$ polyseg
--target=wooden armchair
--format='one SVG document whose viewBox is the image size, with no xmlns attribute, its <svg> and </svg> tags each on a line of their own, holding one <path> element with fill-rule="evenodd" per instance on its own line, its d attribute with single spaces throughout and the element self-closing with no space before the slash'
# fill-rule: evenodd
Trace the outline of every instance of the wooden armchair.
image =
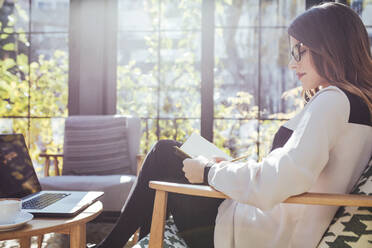
<svg viewBox="0 0 372 248">
<path fill-rule="evenodd" d="M 224 199 L 229 197 L 222 193 L 213 189 L 212 187 L 208 186 L 173 183 L 157 181 L 150 181 L 149 187 L 156 190 L 153 214 L 150 235 L 149 248 L 158 248 L 163 247 L 164 229 L 166 215 L 167 201 L 168 192 L 182 194 L 218 198 Z M 359 206 L 372 207 L 372 196 L 349 194 L 336 194 L 314 193 L 304 193 L 304 194 L 293 196 L 284 201 L 285 203 L 306 204 L 339 206 Z"/>
<path fill-rule="evenodd" d="M 60 161 L 59 160 L 63 158 L 64 155 L 62 154 L 54 154 L 42 153 L 38 155 L 40 156 L 39 157 L 45 158 L 44 167 L 44 177 L 46 177 L 50 176 L 50 169 L 51 161 L 53 161 L 54 171 L 54 175 L 56 176 L 60 176 L 62 171 L 62 168 L 58 165 L 60 165 Z"/>
<path fill-rule="evenodd" d="M 76 190 L 81 191 L 98 190 L 106 192 L 102 199 L 105 216 L 115 216 L 119 214 L 134 181 L 135 181 L 139 158 L 138 154 L 141 135 L 141 127 L 139 117 L 110 115 L 97 115 L 95 116 L 69 116 L 65 121 L 64 141 L 63 148 L 63 154 L 40 154 L 41 157 L 45 158 L 44 177 L 39 180 L 41 185 L 44 190 Z M 50 173 L 53 166 L 54 173 Z M 59 177 L 50 177 L 50 175 L 54 175 Z M 62 165 L 63 159 L 63 167 L 58 165 Z"/>
</svg>

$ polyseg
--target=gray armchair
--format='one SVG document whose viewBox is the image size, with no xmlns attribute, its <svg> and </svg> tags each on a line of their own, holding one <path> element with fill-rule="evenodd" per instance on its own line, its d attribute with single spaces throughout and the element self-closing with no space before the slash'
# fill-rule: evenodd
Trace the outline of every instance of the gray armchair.
<svg viewBox="0 0 372 248">
<path fill-rule="evenodd" d="M 130 191 L 132 185 L 136 177 L 138 163 L 141 159 L 138 155 L 141 134 L 140 119 L 135 117 L 125 116 L 109 116 L 71 116 L 66 119 L 65 123 L 64 154 L 40 154 L 47 159 L 44 171 L 45 177 L 40 179 L 43 190 L 77 190 L 82 191 L 97 190 L 105 193 L 102 199 L 104 212 L 114 212 L 118 213 L 121 209 Z M 49 168 L 50 162 L 54 159 L 55 171 L 55 175 L 59 175 L 61 170 L 58 166 L 58 158 L 63 158 L 63 166 L 61 176 L 49 176 Z"/>
</svg>

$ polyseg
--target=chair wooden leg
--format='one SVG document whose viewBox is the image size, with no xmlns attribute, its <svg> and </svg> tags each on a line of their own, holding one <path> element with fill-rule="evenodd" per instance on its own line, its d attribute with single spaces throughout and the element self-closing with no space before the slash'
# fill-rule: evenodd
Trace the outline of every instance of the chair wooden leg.
<svg viewBox="0 0 372 248">
<path fill-rule="evenodd" d="M 151 228 L 150 233 L 149 248 L 159 248 L 163 247 L 164 232 L 165 224 L 166 213 L 168 192 L 157 190 L 156 192 L 154 204 L 154 205 Z"/>
<path fill-rule="evenodd" d="M 38 235 L 37 238 L 37 242 L 38 248 L 41 248 L 42 246 L 43 241 L 44 237 L 44 235 Z"/>
</svg>

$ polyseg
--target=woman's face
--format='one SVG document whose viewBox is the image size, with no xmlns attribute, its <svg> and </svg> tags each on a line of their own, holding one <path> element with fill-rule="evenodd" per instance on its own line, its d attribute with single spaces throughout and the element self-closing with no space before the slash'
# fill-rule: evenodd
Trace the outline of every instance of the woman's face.
<svg viewBox="0 0 372 248">
<path fill-rule="evenodd" d="M 294 71 L 301 82 L 304 90 L 308 90 L 313 89 L 320 86 L 325 87 L 329 86 L 329 83 L 317 73 L 311 57 L 309 49 L 299 41 L 291 36 L 290 37 L 291 59 L 289 63 L 289 68 Z"/>
</svg>

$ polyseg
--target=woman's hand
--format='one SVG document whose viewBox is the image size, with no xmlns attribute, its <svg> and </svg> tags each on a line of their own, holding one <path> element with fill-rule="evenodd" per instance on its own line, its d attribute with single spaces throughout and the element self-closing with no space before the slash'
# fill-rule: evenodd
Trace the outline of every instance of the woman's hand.
<svg viewBox="0 0 372 248">
<path fill-rule="evenodd" d="M 227 161 L 227 159 L 223 157 L 214 157 L 212 158 L 215 163 L 219 163 L 223 161 Z"/>
<path fill-rule="evenodd" d="M 190 159 L 185 159 L 183 162 L 184 165 L 182 170 L 185 172 L 185 176 L 191 184 L 192 183 L 202 183 L 203 181 L 204 172 L 204 168 L 208 162 L 208 161 L 205 157 L 199 156 L 198 157 Z"/>
</svg>

